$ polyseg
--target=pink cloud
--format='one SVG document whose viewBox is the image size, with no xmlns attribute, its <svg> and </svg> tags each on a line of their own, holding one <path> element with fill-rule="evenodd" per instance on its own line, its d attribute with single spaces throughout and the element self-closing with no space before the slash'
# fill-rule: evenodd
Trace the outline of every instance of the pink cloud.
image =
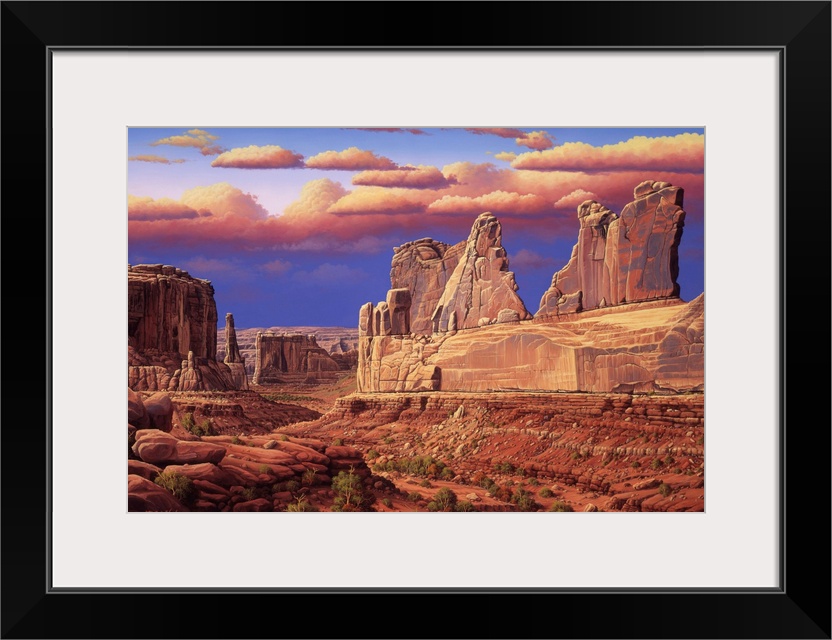
<svg viewBox="0 0 832 640">
<path fill-rule="evenodd" d="M 352 184 L 356 185 L 390 187 L 397 187 L 413 189 L 441 189 L 456 183 L 454 176 L 447 177 L 435 167 L 422 165 L 416 166 L 408 165 L 395 170 L 381 171 L 365 171 L 355 175 L 352 180 Z"/>
<path fill-rule="evenodd" d="M 494 135 L 503 138 L 518 138 L 525 137 L 526 133 L 519 129 L 513 128 L 465 128 L 465 130 L 476 135 Z"/>
<path fill-rule="evenodd" d="M 557 200 L 554 204 L 554 207 L 558 209 L 576 209 L 579 205 L 588 200 L 598 200 L 599 196 L 592 192 L 586 191 L 582 189 L 577 189 Z"/>
<path fill-rule="evenodd" d="M 166 164 L 177 164 L 184 163 L 185 159 L 170 159 L 157 155 L 147 154 L 145 155 L 138 155 L 129 157 L 127 161 L 133 161 Z"/>
<path fill-rule="evenodd" d="M 531 250 L 525 248 L 513 253 L 510 257 L 510 266 L 514 269 L 527 269 L 531 270 L 540 269 L 551 269 L 557 266 L 556 262 L 552 257 L 542 256 Z"/>
<path fill-rule="evenodd" d="M 185 192 L 179 202 L 199 212 L 209 212 L 214 216 L 224 217 L 231 216 L 239 218 L 258 219 L 266 218 L 269 212 L 257 202 L 257 197 L 249 193 L 245 193 L 241 190 L 225 182 L 212 185 L 196 187 Z"/>
<path fill-rule="evenodd" d="M 384 170 L 397 169 L 398 165 L 388 158 L 381 156 L 376 156 L 372 151 L 359 149 L 354 146 L 339 152 L 333 151 L 325 151 L 309 158 L 305 164 L 309 168 L 328 170 L 346 170 L 350 171 L 371 170 Z"/>
<path fill-rule="evenodd" d="M 267 263 L 263 264 L 259 267 L 260 270 L 273 275 L 282 275 L 288 272 L 291 268 L 291 264 L 287 261 L 279 259 L 276 259 Z"/>
<path fill-rule="evenodd" d="M 328 213 L 344 215 L 371 215 L 376 216 L 384 214 L 402 214 L 423 212 L 425 207 L 424 196 L 414 195 L 412 191 L 403 189 L 374 187 L 360 187 L 346 195 L 328 208 Z"/>
<path fill-rule="evenodd" d="M 482 212 L 489 211 L 495 214 L 517 214 L 536 215 L 551 210 L 551 205 L 543 198 L 534 194 L 521 195 L 515 192 L 496 191 L 475 197 L 447 195 L 429 205 L 427 209 L 428 213 L 461 214 L 477 215 Z"/>
<path fill-rule="evenodd" d="M 512 163 L 512 168 L 537 171 L 578 171 L 589 172 L 612 171 L 655 170 L 679 172 L 702 173 L 704 169 L 704 135 L 692 133 L 686 133 L 675 136 L 654 137 L 638 136 L 616 144 L 597 147 L 581 142 L 570 142 L 549 150 L 530 152 L 519 155 Z"/>
<path fill-rule="evenodd" d="M 167 137 L 150 143 L 151 146 L 167 145 L 181 147 L 190 147 L 200 149 L 203 155 L 211 155 L 218 152 L 219 147 L 211 144 L 219 138 L 219 137 L 201 129 L 190 129 L 183 134 Z"/>
<path fill-rule="evenodd" d="M 200 149 L 200 153 L 204 156 L 216 155 L 224 152 L 226 149 L 218 145 L 210 145 L 204 147 Z"/>
<path fill-rule="evenodd" d="M 211 163 L 211 167 L 253 169 L 268 169 L 291 168 L 303 166 L 303 159 L 302 155 L 275 145 L 260 146 L 251 145 L 243 148 L 235 148 L 221 154 Z"/>
<path fill-rule="evenodd" d="M 139 197 L 128 194 L 128 220 L 143 220 L 147 221 L 158 220 L 191 219 L 199 217 L 198 212 L 191 207 L 170 198 L 162 198 L 155 200 L 150 197 Z"/>
<path fill-rule="evenodd" d="M 516 143 L 518 146 L 522 146 L 537 150 L 543 150 L 552 148 L 554 145 L 554 141 L 546 131 L 532 131 L 516 138 Z"/>
<path fill-rule="evenodd" d="M 415 135 L 431 135 L 425 131 L 421 129 L 415 128 L 355 128 L 355 130 L 374 132 L 397 133 L 409 133 Z"/>
</svg>

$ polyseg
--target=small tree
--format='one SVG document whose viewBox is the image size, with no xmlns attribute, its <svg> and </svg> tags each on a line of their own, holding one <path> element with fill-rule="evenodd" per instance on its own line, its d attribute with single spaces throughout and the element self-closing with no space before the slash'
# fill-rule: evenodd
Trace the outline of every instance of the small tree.
<svg viewBox="0 0 832 640">
<path fill-rule="evenodd" d="M 360 476 L 356 475 L 352 466 L 348 473 L 342 470 L 333 478 L 332 485 L 332 490 L 336 493 L 337 497 L 336 503 L 346 510 L 359 509 L 364 501 L 363 486 Z"/>
<path fill-rule="evenodd" d="M 438 490 L 428 507 L 429 509 L 443 512 L 454 511 L 458 500 L 456 495 L 451 489 L 444 487 Z M 436 509 L 431 509 L 431 504 L 435 505 Z"/>
</svg>

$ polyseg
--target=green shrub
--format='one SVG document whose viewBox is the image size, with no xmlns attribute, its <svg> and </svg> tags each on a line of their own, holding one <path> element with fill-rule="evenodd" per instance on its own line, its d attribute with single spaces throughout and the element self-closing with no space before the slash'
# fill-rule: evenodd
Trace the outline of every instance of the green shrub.
<svg viewBox="0 0 832 640">
<path fill-rule="evenodd" d="M 261 474 L 271 474 L 271 467 L 270 467 L 266 464 L 260 464 L 258 468 L 258 472 Z"/>
<path fill-rule="evenodd" d="M 285 442 L 289 440 L 288 436 L 284 434 L 279 435 L 279 439 L 280 441 Z"/>
<path fill-rule="evenodd" d="M 543 498 L 549 498 L 554 496 L 554 494 L 552 490 L 548 488 L 544 488 L 539 491 L 539 496 Z"/>
<path fill-rule="evenodd" d="M 536 502 L 535 502 L 533 494 L 527 491 L 522 488 L 518 487 L 511 496 L 511 501 L 517 506 L 520 511 L 535 511 L 541 506 Z"/>
<path fill-rule="evenodd" d="M 428 505 L 428 509 L 432 511 L 438 511 L 445 512 L 454 511 L 458 501 L 456 494 L 450 489 L 446 487 L 443 487 L 435 494 L 432 501 Z M 435 505 L 435 508 L 431 508 L 431 505 Z"/>
<path fill-rule="evenodd" d="M 363 483 L 361 477 L 354 473 L 354 469 L 350 468 L 349 472 L 339 471 L 338 475 L 333 478 L 332 485 L 332 489 L 336 494 L 335 505 L 339 507 L 341 511 L 349 511 L 366 510 L 375 498 L 370 494 L 365 494 Z"/>
<path fill-rule="evenodd" d="M 494 468 L 497 472 L 509 474 L 514 473 L 515 469 L 511 463 L 507 462 L 498 462 L 494 464 Z"/>
<path fill-rule="evenodd" d="M 188 412 L 182 415 L 180 419 L 180 423 L 182 428 L 187 431 L 190 432 L 194 426 L 194 420 L 193 413 Z"/>
<path fill-rule="evenodd" d="M 305 486 L 312 486 L 316 483 L 317 479 L 317 471 L 314 469 L 306 469 L 302 475 L 301 483 Z"/>
<path fill-rule="evenodd" d="M 452 470 L 448 467 L 444 467 L 441 471 L 440 474 L 440 478 L 446 480 L 451 480 L 454 476 L 454 474 Z"/>
<path fill-rule="evenodd" d="M 233 436 L 231 440 L 231 444 L 238 445 L 245 445 L 245 442 L 237 436 Z"/>
<path fill-rule="evenodd" d="M 696 444 L 701 446 L 702 445 L 704 444 L 704 437 L 702 436 L 698 438 L 697 437 Z"/>
<path fill-rule="evenodd" d="M 318 509 L 309 503 L 305 496 L 299 496 L 295 498 L 295 502 L 289 504 L 287 508 L 287 512 L 315 512 L 319 511 Z"/>
<path fill-rule="evenodd" d="M 415 502 L 421 501 L 424 497 L 418 492 L 413 491 L 415 492 L 412 492 L 408 493 L 407 497 L 408 501 Z"/>
<path fill-rule="evenodd" d="M 384 498 L 382 499 L 382 503 L 385 507 L 390 508 L 392 507 L 392 502 L 390 498 Z"/>
<path fill-rule="evenodd" d="M 476 512 L 477 510 L 475 506 L 472 502 L 468 501 L 461 501 L 463 502 L 458 502 L 455 508 L 455 511 L 460 512 Z"/>
<path fill-rule="evenodd" d="M 383 439 L 384 444 L 391 444 L 393 441 L 392 437 L 388 436 L 384 438 Z"/>
<path fill-rule="evenodd" d="M 366 454 L 366 458 L 369 460 L 373 460 L 379 457 L 381 457 L 380 456 L 379 452 L 374 449 L 370 449 Z"/>
<path fill-rule="evenodd" d="M 253 500 L 259 497 L 257 490 L 253 487 L 246 487 L 241 494 L 243 498 L 247 501 Z"/>
<path fill-rule="evenodd" d="M 426 478 L 420 482 L 420 486 L 426 488 L 431 488 L 432 486 L 431 482 Z"/>
<path fill-rule="evenodd" d="M 340 438 L 335 438 L 332 442 L 332 446 L 342 446 L 343 444 L 343 440 Z"/>
<path fill-rule="evenodd" d="M 657 458 L 651 462 L 651 469 L 656 470 L 662 467 L 663 465 L 662 461 Z"/>
<path fill-rule="evenodd" d="M 539 482 L 536 477 L 532 477 L 529 481 L 529 485 L 534 486 L 539 486 L 540 483 Z"/>
<path fill-rule="evenodd" d="M 154 482 L 168 491 L 181 502 L 186 505 L 191 504 L 195 498 L 196 490 L 191 479 L 175 471 L 165 469 L 159 473 Z"/>
<path fill-rule="evenodd" d="M 633 468 L 640 468 L 641 464 L 637 461 L 633 461 L 630 466 Z"/>
<path fill-rule="evenodd" d="M 667 497 L 671 492 L 672 491 L 670 486 L 669 485 L 665 483 L 661 483 L 658 488 L 658 491 L 663 497 Z"/>
<path fill-rule="evenodd" d="M 293 493 L 299 490 L 301 485 L 297 480 L 290 480 L 285 483 L 285 490 Z"/>
<path fill-rule="evenodd" d="M 550 512 L 572 512 L 575 510 L 571 506 L 561 501 L 556 501 L 549 509 Z"/>
</svg>

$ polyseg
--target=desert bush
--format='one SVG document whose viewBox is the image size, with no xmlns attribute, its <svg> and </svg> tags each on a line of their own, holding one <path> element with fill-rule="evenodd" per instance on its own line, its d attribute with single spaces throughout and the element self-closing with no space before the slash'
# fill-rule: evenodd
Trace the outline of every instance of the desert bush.
<svg viewBox="0 0 832 640">
<path fill-rule="evenodd" d="M 298 481 L 293 479 L 286 482 L 285 485 L 285 491 L 289 491 L 294 493 L 300 489 L 301 485 Z"/>
<path fill-rule="evenodd" d="M 390 498 L 384 498 L 382 499 L 382 503 L 385 507 L 390 508 L 392 507 L 392 502 Z"/>
<path fill-rule="evenodd" d="M 575 510 L 571 506 L 561 501 L 556 501 L 549 509 L 550 512 L 572 512 Z"/>
<path fill-rule="evenodd" d="M 268 465 L 264 464 L 260 464 L 258 468 L 258 472 L 261 474 L 271 474 L 271 469 Z"/>
<path fill-rule="evenodd" d="M 187 412 L 182 415 L 180 419 L 180 424 L 183 429 L 190 432 L 194 425 L 194 420 L 193 413 Z"/>
<path fill-rule="evenodd" d="M 498 462 L 493 464 L 495 471 L 508 474 L 514 473 L 515 469 L 511 463 L 507 462 Z"/>
<path fill-rule="evenodd" d="M 301 483 L 305 486 L 312 486 L 316 483 L 317 477 L 317 473 L 315 469 L 306 469 L 302 475 Z"/>
<path fill-rule="evenodd" d="M 431 482 L 426 478 L 420 482 L 420 486 L 424 488 L 431 488 L 432 486 Z"/>
<path fill-rule="evenodd" d="M 279 435 L 279 439 L 280 441 L 285 442 L 289 440 L 288 436 L 284 434 Z"/>
<path fill-rule="evenodd" d="M 539 482 L 536 477 L 533 477 L 529 479 L 529 485 L 532 486 L 539 486 L 540 483 Z"/>
<path fill-rule="evenodd" d="M 311 505 L 305 496 L 298 496 L 295 498 L 295 502 L 289 504 L 286 510 L 288 512 L 315 512 L 319 511 L 315 506 Z"/>
<path fill-rule="evenodd" d="M 539 491 L 539 496 L 543 498 L 549 498 L 554 496 L 554 494 L 551 489 L 545 487 Z"/>
<path fill-rule="evenodd" d="M 441 470 L 440 475 L 440 479 L 446 480 L 450 480 L 454 477 L 454 473 L 449 467 L 445 467 Z"/>
<path fill-rule="evenodd" d="M 340 438 L 335 438 L 332 442 L 332 446 L 342 446 L 343 444 L 343 440 Z"/>
<path fill-rule="evenodd" d="M 366 454 L 366 458 L 369 460 L 373 460 L 379 457 L 381 457 L 380 456 L 379 452 L 374 449 L 370 449 Z"/>
<path fill-rule="evenodd" d="M 424 497 L 418 492 L 413 491 L 415 492 L 412 492 L 408 493 L 407 497 L 408 501 L 415 502 L 421 501 Z"/>
<path fill-rule="evenodd" d="M 393 441 L 392 437 L 386 436 L 388 437 L 383 438 L 384 445 L 385 444 L 391 444 Z"/>
<path fill-rule="evenodd" d="M 447 487 L 443 487 L 435 494 L 432 501 L 428 503 L 428 510 L 444 512 L 454 511 L 458 501 L 456 494 Z"/>
<path fill-rule="evenodd" d="M 233 436 L 231 440 L 231 444 L 238 445 L 245 445 L 245 442 L 237 436 Z"/>
<path fill-rule="evenodd" d="M 511 502 L 515 504 L 520 511 L 536 511 L 540 506 L 534 499 L 534 495 L 520 487 L 518 487 L 511 496 Z"/>
<path fill-rule="evenodd" d="M 483 472 L 479 471 L 472 477 L 472 482 L 477 486 L 487 489 L 495 485 L 494 480 L 487 476 Z"/>
<path fill-rule="evenodd" d="M 637 461 L 633 461 L 630 466 L 632 467 L 630 468 L 640 468 L 641 464 Z"/>
<path fill-rule="evenodd" d="M 477 510 L 475 506 L 472 502 L 468 501 L 462 501 L 458 502 L 455 508 L 455 511 L 460 512 L 476 512 Z"/>
<path fill-rule="evenodd" d="M 195 497 L 196 490 L 191 479 L 172 470 L 165 469 L 159 473 L 154 482 L 168 491 L 181 502 L 187 505 L 191 503 Z"/>
<path fill-rule="evenodd" d="M 373 494 L 365 494 L 364 487 L 361 477 L 354 473 L 354 469 L 351 468 L 348 473 L 342 470 L 333 479 L 331 487 L 336 494 L 335 504 L 332 505 L 339 508 L 335 510 L 350 511 L 367 510 L 374 500 Z"/>
<path fill-rule="evenodd" d="M 671 492 L 671 488 L 668 484 L 664 483 L 661 483 L 658 488 L 658 492 L 664 497 L 667 497 Z"/>
<path fill-rule="evenodd" d="M 651 462 L 651 469 L 655 470 L 660 469 L 663 465 L 662 461 L 657 458 Z"/>
</svg>

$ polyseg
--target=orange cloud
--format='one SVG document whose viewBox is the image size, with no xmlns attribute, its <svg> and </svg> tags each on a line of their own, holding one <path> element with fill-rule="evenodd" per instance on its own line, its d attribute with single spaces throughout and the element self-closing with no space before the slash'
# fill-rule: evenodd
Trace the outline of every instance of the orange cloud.
<svg viewBox="0 0 832 640">
<path fill-rule="evenodd" d="M 170 159 L 156 155 L 138 155 L 129 157 L 127 161 L 134 161 L 165 164 L 175 164 L 184 163 L 185 159 Z"/>
<path fill-rule="evenodd" d="M 306 166 L 310 168 L 329 170 L 346 170 L 350 171 L 371 170 L 386 170 L 397 169 L 398 165 L 388 158 L 381 156 L 377 156 L 371 151 L 358 149 L 357 147 L 351 147 L 340 152 L 332 151 L 326 151 L 313 156 L 306 161 Z"/>
<path fill-rule="evenodd" d="M 532 131 L 516 138 L 516 144 L 522 146 L 537 150 L 543 150 L 552 148 L 554 146 L 554 142 L 548 133 L 544 131 Z"/>
<path fill-rule="evenodd" d="M 588 172 L 611 171 L 656 170 L 679 172 L 702 173 L 704 169 L 704 135 L 685 132 L 676 136 L 654 137 L 638 136 L 616 144 L 597 147 L 581 142 L 569 142 L 552 149 L 521 154 L 512 163 L 512 168 L 537 171 L 579 171 Z"/>
<path fill-rule="evenodd" d="M 243 148 L 235 148 L 221 154 L 211 163 L 211 167 L 254 169 L 271 169 L 299 167 L 303 166 L 303 156 L 294 152 L 275 145 L 260 146 L 251 145 Z"/>
<path fill-rule="evenodd" d="M 210 186 L 196 187 L 185 192 L 180 200 L 181 203 L 201 213 L 209 213 L 218 217 L 233 216 L 238 218 L 259 219 L 266 218 L 269 212 L 257 202 L 257 196 L 244 192 L 228 183 L 222 182 Z"/>
<path fill-rule="evenodd" d="M 477 215 L 482 212 L 489 211 L 497 215 L 502 214 L 517 214 L 536 215 L 551 210 L 551 205 L 543 198 L 534 194 L 521 195 L 515 192 L 496 191 L 476 197 L 447 195 L 429 205 L 427 209 L 428 213 L 461 214 Z"/>
<path fill-rule="evenodd" d="M 517 157 L 517 154 L 513 152 L 501 152 L 494 155 L 494 158 L 499 160 L 511 162 Z"/>
<path fill-rule="evenodd" d="M 219 137 L 201 129 L 190 129 L 183 134 L 168 137 L 150 143 L 151 146 L 167 145 L 181 147 L 190 147 L 200 149 L 203 155 L 211 155 L 221 152 L 220 147 L 210 144 L 219 139 Z"/>
<path fill-rule="evenodd" d="M 579 205 L 588 200 L 599 200 L 599 196 L 592 192 L 586 191 L 582 189 L 577 189 L 564 196 L 554 203 L 554 207 L 558 209 L 576 209 Z"/>
<path fill-rule="evenodd" d="M 440 189 L 456 183 L 456 179 L 452 176 L 447 177 L 435 167 L 422 165 L 415 166 L 407 165 L 399 169 L 384 171 L 365 171 L 355 175 L 352 180 L 352 184 L 366 186 L 395 187 L 414 189 Z"/>
<path fill-rule="evenodd" d="M 405 189 L 374 187 L 361 187 L 348 193 L 328 208 L 328 213 L 339 215 L 368 215 L 377 216 L 381 214 L 402 214 L 423 212 L 425 207 L 425 197 Z"/>
<path fill-rule="evenodd" d="M 139 197 L 128 194 L 128 220 L 155 220 L 190 219 L 199 217 L 199 213 L 191 207 L 169 198 L 162 198 L 155 200 L 150 197 Z"/>
<path fill-rule="evenodd" d="M 526 133 L 519 129 L 513 128 L 465 128 L 465 130 L 476 135 L 493 135 L 504 138 L 520 138 L 526 136 Z"/>
</svg>

